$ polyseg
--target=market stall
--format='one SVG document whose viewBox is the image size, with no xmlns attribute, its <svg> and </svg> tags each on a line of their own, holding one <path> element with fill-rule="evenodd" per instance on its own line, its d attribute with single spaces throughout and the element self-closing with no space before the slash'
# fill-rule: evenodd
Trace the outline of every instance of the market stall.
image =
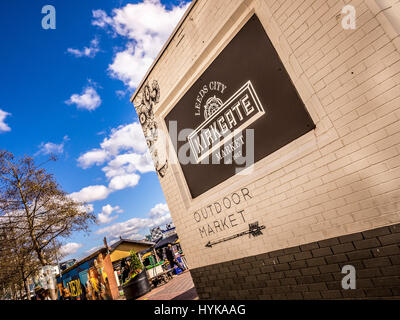
<svg viewBox="0 0 400 320">
<path fill-rule="evenodd" d="M 167 283 L 172 277 L 172 272 L 168 269 L 166 265 L 167 261 L 164 259 L 161 260 L 157 254 L 154 248 L 150 250 L 146 250 L 149 252 L 144 253 L 144 255 L 142 251 L 142 260 L 144 267 L 145 265 L 146 270 L 149 280 L 153 285 L 155 287 L 162 283 Z"/>
</svg>

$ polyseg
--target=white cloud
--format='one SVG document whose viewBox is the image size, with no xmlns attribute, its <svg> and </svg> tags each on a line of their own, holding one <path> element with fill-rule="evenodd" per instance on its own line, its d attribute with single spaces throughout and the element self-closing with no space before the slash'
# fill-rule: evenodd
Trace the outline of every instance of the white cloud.
<svg viewBox="0 0 400 320">
<path fill-rule="evenodd" d="M 100 10 L 95 10 L 92 12 L 95 19 L 92 21 L 92 25 L 94 25 L 103 28 L 110 24 L 112 24 L 112 19 L 109 17 L 107 15 L 105 11 L 98 9 Z"/>
<path fill-rule="evenodd" d="M 0 109 L 0 133 L 5 132 L 11 131 L 11 128 L 5 123 L 5 119 L 6 117 L 11 115 L 11 114 L 7 112 Z"/>
<path fill-rule="evenodd" d="M 130 124 L 113 129 L 109 138 L 104 139 L 100 146 L 110 154 L 115 155 L 119 152 L 129 150 L 143 153 L 143 152 L 147 151 L 147 146 L 145 138 L 141 126 L 138 122 L 135 122 Z"/>
<path fill-rule="evenodd" d="M 69 141 L 68 135 L 63 138 L 63 142 L 59 144 L 57 144 L 50 142 L 44 143 L 43 141 L 39 146 L 39 151 L 34 155 L 42 154 L 46 155 L 53 154 L 62 154 L 64 151 L 64 146 L 66 141 Z"/>
<path fill-rule="evenodd" d="M 100 165 L 113 156 L 117 156 L 120 151 L 126 151 L 143 153 L 147 151 L 147 146 L 142 129 L 139 123 L 135 122 L 134 123 L 119 127 L 111 130 L 111 133 L 109 137 L 104 139 L 100 145 L 101 149 L 94 149 L 84 154 L 78 158 L 78 165 L 85 169 L 90 167 L 95 164 Z M 146 165 L 142 162 L 141 166 Z"/>
<path fill-rule="evenodd" d="M 128 4 L 124 7 L 119 9 L 114 9 L 110 17 L 102 10 L 97 10 L 93 11 L 93 19 L 92 24 L 103 28 L 110 28 L 117 35 L 127 38 L 128 42 L 125 49 L 117 53 L 112 64 L 108 65 L 112 76 L 123 81 L 127 85 L 132 88 L 136 87 L 142 78 L 186 10 L 190 3 L 183 3 L 168 10 L 159 0 L 145 0 L 136 4 Z"/>
<path fill-rule="evenodd" d="M 89 186 L 82 189 L 78 192 L 77 192 L 70 194 L 70 197 L 76 201 L 83 202 L 91 202 L 101 200 L 107 198 L 111 191 L 105 186 L 101 185 L 95 185 L 93 186 Z"/>
<path fill-rule="evenodd" d="M 73 94 L 65 103 L 69 105 L 75 104 L 76 105 L 78 109 L 85 109 L 91 111 L 92 111 L 96 109 L 100 106 L 102 101 L 96 90 L 92 86 L 88 86 L 83 90 L 82 94 Z"/>
<path fill-rule="evenodd" d="M 79 58 L 81 57 L 85 57 L 94 58 L 96 55 L 100 50 L 99 46 L 99 42 L 97 38 L 95 38 L 90 42 L 90 46 L 88 47 L 84 47 L 84 48 L 80 50 L 78 49 L 69 48 L 68 47 L 67 52 Z"/>
<path fill-rule="evenodd" d="M 84 154 L 78 158 L 78 163 L 81 168 L 86 169 L 92 166 L 93 164 L 100 165 L 104 163 L 108 157 L 108 155 L 106 151 L 101 149 L 94 149 Z"/>
<path fill-rule="evenodd" d="M 116 78 L 123 81 L 127 85 L 131 88 L 136 88 L 147 71 L 155 58 L 155 56 L 151 56 L 147 53 L 140 47 L 136 47 L 132 44 L 128 44 L 126 50 L 117 53 L 112 64 L 109 67 L 112 77 Z"/>
<path fill-rule="evenodd" d="M 112 160 L 108 162 L 107 166 L 102 169 L 105 173 L 107 178 L 112 178 L 118 176 L 130 174 L 138 171 L 141 173 L 145 173 L 149 172 L 154 171 L 154 166 L 152 162 L 151 156 L 149 152 L 143 154 L 131 153 L 122 154 L 117 156 Z"/>
<path fill-rule="evenodd" d="M 113 190 L 120 190 L 124 189 L 128 187 L 133 187 L 137 185 L 139 181 L 140 177 L 139 175 L 135 174 L 131 174 L 129 175 L 123 175 L 112 178 L 109 184 L 109 188 Z"/>
<path fill-rule="evenodd" d="M 79 199 L 86 199 L 86 201 L 93 201 L 103 199 L 113 192 L 130 187 L 134 187 L 139 183 L 140 177 L 139 173 L 141 174 L 154 171 L 154 165 L 145 140 L 142 129 L 139 123 L 135 122 L 111 130 L 111 134 L 103 140 L 99 148 L 93 149 L 80 156 L 77 161 L 79 166 L 86 169 L 94 165 L 102 165 L 107 162 L 107 163 L 102 169 L 106 177 L 109 181 L 108 187 L 102 186 L 102 190 L 95 186 L 85 188 L 73 195 Z M 97 195 L 101 192 L 101 196 Z"/>
<path fill-rule="evenodd" d="M 142 238 L 144 233 L 148 233 L 149 229 L 155 227 L 163 225 L 171 221 L 170 213 L 166 204 L 159 204 L 152 208 L 148 214 L 149 218 L 133 218 L 124 222 L 116 223 L 107 227 L 97 230 L 95 234 L 104 234 L 111 239 L 115 239 L 120 237 L 125 238 L 137 239 Z"/>
<path fill-rule="evenodd" d="M 65 257 L 66 256 L 76 253 L 83 245 L 83 244 L 72 242 L 70 243 L 68 243 L 62 246 L 61 245 L 60 251 L 61 255 Z"/>
<path fill-rule="evenodd" d="M 105 199 L 112 193 L 116 191 L 122 190 L 129 187 L 135 187 L 139 183 L 140 177 L 139 175 L 134 173 L 130 174 L 123 172 L 122 171 L 120 175 L 113 176 L 110 180 L 108 187 L 103 185 L 98 185 L 90 186 L 83 188 L 78 192 L 71 193 L 70 196 L 73 200 L 86 203 Z"/>
<path fill-rule="evenodd" d="M 157 218 L 167 215 L 169 215 L 169 209 L 166 203 L 161 203 L 159 204 L 158 204 L 150 210 L 149 214 L 150 218 L 154 219 Z"/>
<path fill-rule="evenodd" d="M 97 219 L 98 223 L 101 224 L 105 224 L 109 223 L 117 218 L 119 216 L 111 216 L 111 214 L 115 211 L 119 213 L 123 212 L 120 208 L 119 206 L 112 207 L 111 205 L 107 204 L 107 205 L 102 207 L 102 212 L 98 214 Z"/>
<path fill-rule="evenodd" d="M 134 173 L 130 174 L 122 173 L 111 178 L 108 187 L 103 185 L 95 185 L 86 187 L 77 192 L 71 193 L 70 196 L 73 200 L 84 203 L 97 201 L 106 199 L 110 194 L 116 191 L 122 190 L 129 187 L 135 187 L 139 183 L 140 177 L 139 175 Z"/>
<path fill-rule="evenodd" d="M 46 143 L 42 143 L 39 147 L 40 150 L 37 152 L 39 153 L 47 155 L 48 154 L 59 154 L 63 153 L 64 149 L 64 143 L 59 144 L 55 144 L 50 142 Z"/>
</svg>

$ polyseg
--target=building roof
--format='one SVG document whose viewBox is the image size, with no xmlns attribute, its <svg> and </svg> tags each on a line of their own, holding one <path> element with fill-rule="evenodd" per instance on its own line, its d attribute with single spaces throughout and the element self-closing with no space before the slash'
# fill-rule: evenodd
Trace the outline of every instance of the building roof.
<svg viewBox="0 0 400 320">
<path fill-rule="evenodd" d="M 59 263 L 60 265 L 64 264 L 73 263 L 71 262 L 75 263 L 77 260 L 73 258 L 65 261 L 63 261 Z"/>
<path fill-rule="evenodd" d="M 139 252 L 142 256 L 143 255 L 147 253 L 152 251 L 154 248 L 155 247 L 151 247 L 151 248 L 146 249 Z"/>
<path fill-rule="evenodd" d="M 152 246 L 156 243 L 144 240 L 137 240 L 125 239 L 121 239 L 117 241 L 117 242 L 110 246 L 110 251 L 113 252 L 120 244 L 125 242 L 128 243 L 139 244 Z"/>
<path fill-rule="evenodd" d="M 157 249 L 168 245 L 170 242 L 171 244 L 173 243 L 178 239 L 178 235 L 176 234 L 174 234 L 166 238 L 159 241 L 155 246 Z"/>
</svg>

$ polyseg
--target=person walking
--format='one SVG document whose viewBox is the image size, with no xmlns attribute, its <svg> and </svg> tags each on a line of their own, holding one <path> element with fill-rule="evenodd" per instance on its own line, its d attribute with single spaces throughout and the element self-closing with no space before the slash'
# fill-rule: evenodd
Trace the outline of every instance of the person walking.
<svg viewBox="0 0 400 320">
<path fill-rule="evenodd" d="M 172 246 L 171 244 L 168 244 L 168 246 L 166 249 L 166 255 L 167 259 L 169 262 L 171 268 L 174 268 L 175 265 L 183 271 L 186 269 L 177 261 L 177 260 L 173 251 Z"/>
</svg>

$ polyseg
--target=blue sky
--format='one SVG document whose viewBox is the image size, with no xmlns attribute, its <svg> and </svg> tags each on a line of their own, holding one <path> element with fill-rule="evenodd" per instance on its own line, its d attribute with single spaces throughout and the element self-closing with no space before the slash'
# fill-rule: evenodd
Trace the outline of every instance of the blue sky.
<svg viewBox="0 0 400 320">
<path fill-rule="evenodd" d="M 98 223 L 91 225 L 89 235 L 75 234 L 68 239 L 63 239 L 65 258 L 82 258 L 95 248 L 102 245 L 104 235 L 111 242 L 119 237 L 139 238 L 148 233 L 149 227 L 170 222 L 170 215 L 156 174 L 153 169 L 135 111 L 129 100 L 131 95 L 188 6 L 188 1 L 172 0 L 165 1 L 153 0 L 135 1 L 113 0 L 45 0 L 14 0 L 0 2 L 0 33 L 2 46 L 0 52 L 0 147 L 20 156 L 25 154 L 33 156 L 40 162 L 46 159 L 51 152 L 60 158 L 57 162 L 46 165 L 63 189 L 76 199 L 87 202 L 98 218 Z M 50 4 L 56 8 L 56 30 L 46 30 L 42 28 L 42 6 Z"/>
</svg>

